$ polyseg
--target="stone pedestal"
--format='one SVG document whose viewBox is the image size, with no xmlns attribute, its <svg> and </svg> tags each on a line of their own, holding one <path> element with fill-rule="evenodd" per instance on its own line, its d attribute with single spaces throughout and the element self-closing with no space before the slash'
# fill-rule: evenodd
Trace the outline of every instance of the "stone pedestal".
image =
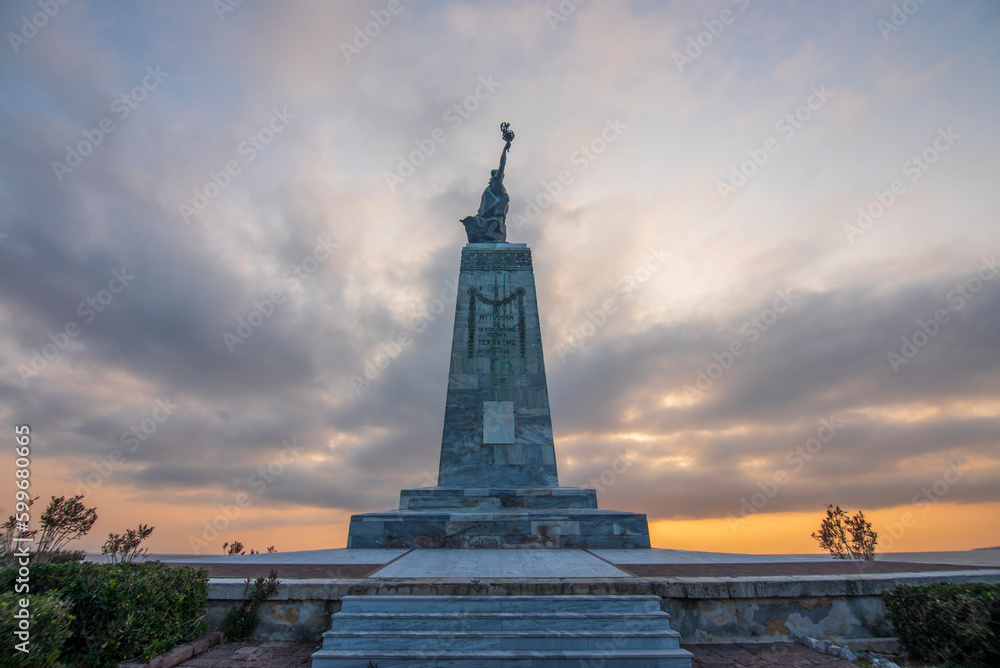
<svg viewBox="0 0 1000 668">
<path fill-rule="evenodd" d="M 537 305 L 530 251 L 525 244 L 494 243 L 466 245 L 462 256 L 439 471 L 439 486 L 473 487 L 504 486 L 508 487 L 557 486 L 558 482 Z"/>
<path fill-rule="evenodd" d="M 347 547 L 468 547 L 472 548 L 531 547 L 613 548 L 650 546 L 646 515 L 597 509 L 596 490 L 560 487 L 558 483 L 537 304 L 530 251 L 525 244 L 499 243 L 469 244 L 463 248 L 437 487 L 402 490 L 399 510 L 352 516 Z"/>
</svg>

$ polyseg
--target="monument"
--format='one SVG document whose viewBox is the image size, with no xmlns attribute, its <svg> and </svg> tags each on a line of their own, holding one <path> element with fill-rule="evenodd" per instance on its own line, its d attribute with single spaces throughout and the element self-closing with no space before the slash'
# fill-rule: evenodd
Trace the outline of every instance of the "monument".
<svg viewBox="0 0 1000 668">
<path fill-rule="evenodd" d="M 507 243 L 505 220 L 510 201 L 503 184 L 506 157 L 514 137 L 506 123 L 500 126 L 505 144 L 498 169 L 494 170 L 476 215 L 463 218 L 469 242 L 462 250 L 437 486 L 402 490 L 399 509 L 351 516 L 347 550 L 372 561 L 371 552 L 395 554 L 364 579 L 347 582 L 321 648 L 312 655 L 312 668 L 346 668 L 365 665 L 485 667 L 595 666 L 691 668 L 691 653 L 680 648 L 680 633 L 670 629 L 670 616 L 647 580 L 634 578 L 589 548 L 650 548 L 646 515 L 598 509 L 595 490 L 559 486 L 531 254 L 525 243 Z"/>
<path fill-rule="evenodd" d="M 351 516 L 347 548 L 650 548 L 647 520 L 644 514 L 598 509 L 595 489 L 559 486 L 531 255 L 526 243 L 507 243 L 505 220 L 510 200 L 503 183 L 505 164 L 514 136 L 506 122 L 500 126 L 504 144 L 498 169 L 492 171 L 477 214 L 463 219 L 469 242 L 462 250 L 437 486 L 402 490 L 399 509 Z"/>
</svg>

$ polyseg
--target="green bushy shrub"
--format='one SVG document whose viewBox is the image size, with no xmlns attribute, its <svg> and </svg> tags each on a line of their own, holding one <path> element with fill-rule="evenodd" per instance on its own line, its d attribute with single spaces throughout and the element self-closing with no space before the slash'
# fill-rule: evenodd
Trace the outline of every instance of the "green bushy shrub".
<svg viewBox="0 0 1000 668">
<path fill-rule="evenodd" d="M 1000 585 L 953 583 L 938 583 L 919 587 L 904 585 L 882 593 L 890 619 L 903 646 L 913 658 L 932 663 L 940 663 L 946 667 L 995 668 L 1000 665 Z"/>
<path fill-rule="evenodd" d="M 73 617 L 70 612 L 70 605 L 53 592 L 41 595 L 27 595 L 8 590 L 0 595 L 0 634 L 4 639 L 5 646 L 3 653 L 7 661 L 4 666 L 31 668 L 51 668 L 63 665 L 60 659 L 65 642 L 71 635 L 71 624 Z M 14 633 L 19 630 L 19 621 L 13 616 L 22 610 L 18 600 L 28 598 L 29 624 L 28 639 L 25 645 L 26 653 L 17 650 L 15 646 L 23 642 Z"/>
<path fill-rule="evenodd" d="M 105 565 L 89 563 L 35 564 L 31 567 L 31 594 L 33 598 L 44 592 L 54 592 L 70 604 L 73 616 L 72 633 L 64 648 L 63 659 L 67 665 L 93 667 L 116 666 L 117 662 L 136 659 L 146 661 L 171 649 L 185 640 L 203 632 L 207 626 L 204 620 L 208 589 L 206 571 L 187 568 L 172 568 L 159 562 Z M 17 569 L 0 568 L 0 591 L 12 590 Z"/>
</svg>

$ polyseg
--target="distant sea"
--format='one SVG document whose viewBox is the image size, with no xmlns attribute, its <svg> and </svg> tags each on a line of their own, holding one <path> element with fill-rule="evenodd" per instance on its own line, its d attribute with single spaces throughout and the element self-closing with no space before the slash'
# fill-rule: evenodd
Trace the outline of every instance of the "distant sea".
<svg viewBox="0 0 1000 668">
<path fill-rule="evenodd" d="M 881 561 L 916 563 L 930 563 L 977 566 L 995 566 L 1000 567 L 1000 549 L 991 548 L 966 551 L 916 552 L 906 553 L 876 553 L 876 560 Z"/>
</svg>

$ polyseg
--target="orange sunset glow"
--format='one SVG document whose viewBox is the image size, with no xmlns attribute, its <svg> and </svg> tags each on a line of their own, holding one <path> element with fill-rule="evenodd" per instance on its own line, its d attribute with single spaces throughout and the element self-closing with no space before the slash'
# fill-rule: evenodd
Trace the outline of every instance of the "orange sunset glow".
<svg viewBox="0 0 1000 668">
<path fill-rule="evenodd" d="M 399 507 L 399 490 L 436 485 L 456 306 L 464 217 L 475 212 L 502 145 L 497 125 L 507 120 L 518 134 L 506 157 L 507 239 L 531 248 L 559 484 L 597 489 L 600 507 L 647 514 L 653 547 L 713 552 L 819 554 L 814 538 L 829 503 L 866 516 L 879 534 L 879 552 L 967 550 L 1000 546 L 1000 197 L 996 182 L 1000 137 L 1000 6 L 987 2 L 926 3 L 898 30 L 884 29 L 894 3 L 583 3 L 568 17 L 551 1 L 410 3 L 361 49 L 352 42 L 376 5 L 356 2 L 243 3 L 220 18 L 209 3 L 94 3 L 67 3 L 32 39 L 8 44 L 0 65 L 0 324 L 0 429 L 10 446 L 0 451 L 0 512 L 14 512 L 15 427 L 30 426 L 30 490 L 41 497 L 82 494 L 99 521 L 75 546 L 97 554 L 108 534 L 146 523 L 156 528 L 147 545 L 155 554 L 222 554 L 226 541 L 283 552 L 346 546 L 350 515 Z M 689 45 L 726 8 L 734 19 L 695 52 Z M 0 23 L 13 31 L 31 5 L 4 2 Z"/>
</svg>

